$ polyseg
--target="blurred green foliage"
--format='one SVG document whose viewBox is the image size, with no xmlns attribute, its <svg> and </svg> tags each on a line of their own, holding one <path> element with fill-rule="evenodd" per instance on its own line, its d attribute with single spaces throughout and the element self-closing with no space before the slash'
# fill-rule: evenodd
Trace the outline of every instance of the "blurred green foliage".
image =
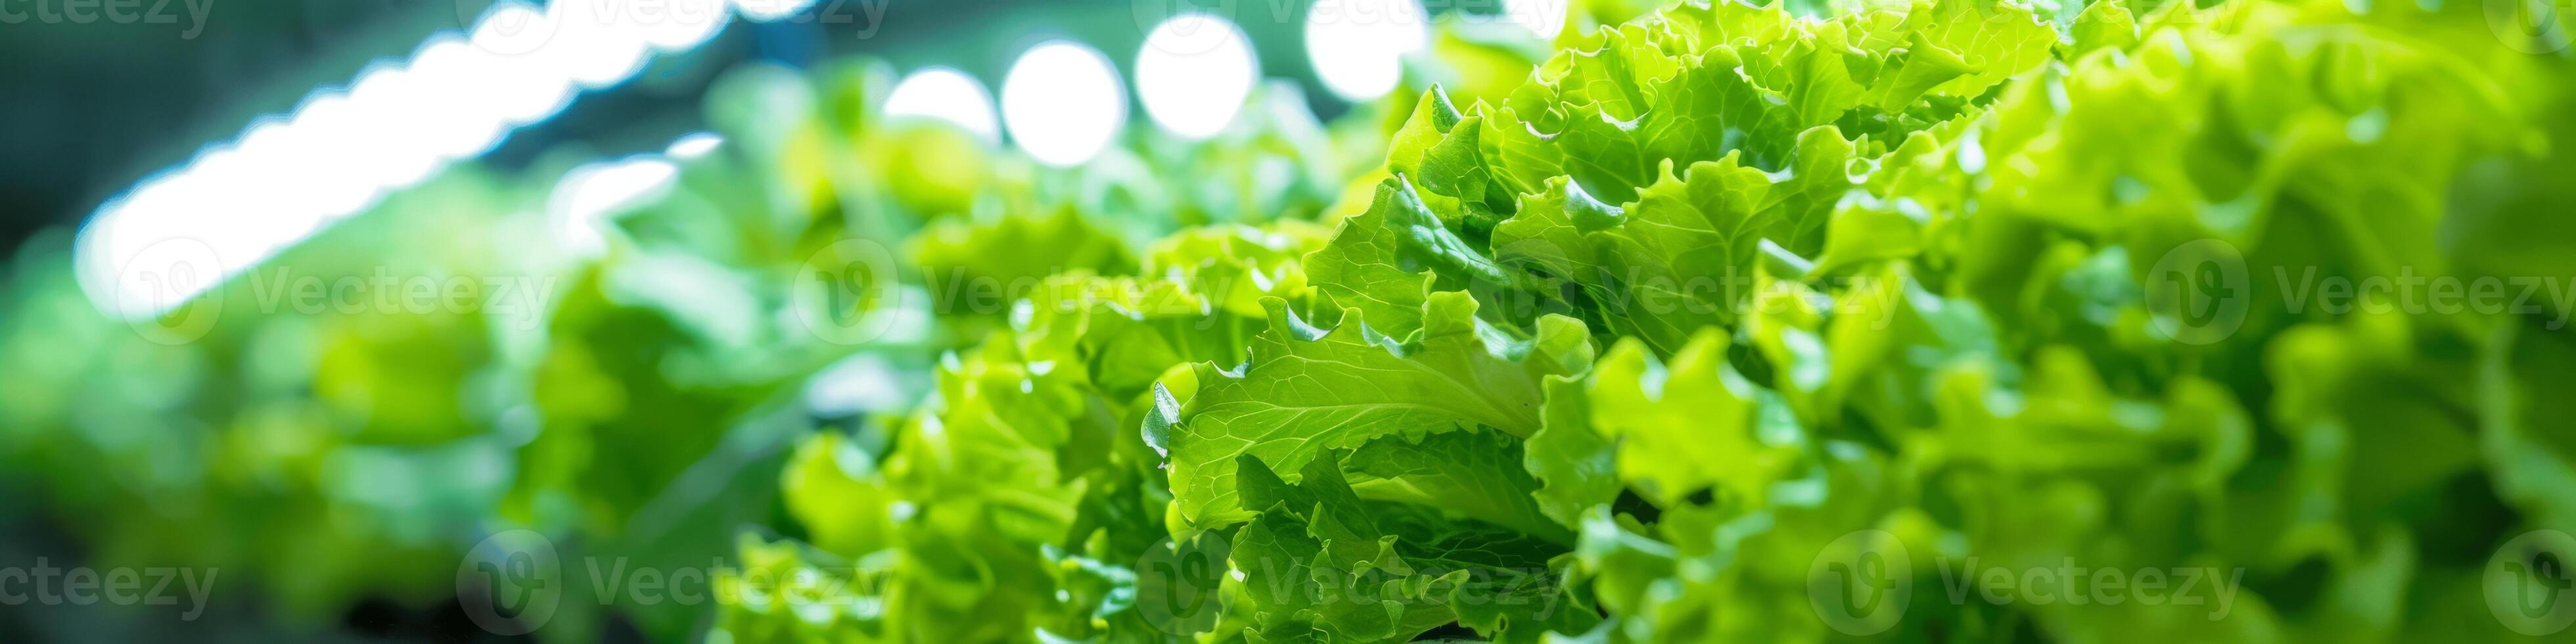
<svg viewBox="0 0 2576 644">
<path fill-rule="evenodd" d="M 528 188 L 461 173 L 321 235 L 270 263 L 314 274 L 529 276 L 559 284 L 540 311 L 278 312 L 241 283 L 173 314 L 222 313 L 204 339 L 166 347 L 89 307 L 55 241 L 23 255 L 0 328 L 0 451 L 9 479 L 108 560 L 241 567 L 296 613 L 324 613 L 365 592 L 423 601 L 452 591 L 461 551 L 493 532 L 530 528 L 574 555 L 680 567 L 723 555 L 710 606 L 613 605 L 655 637 L 733 642 L 1012 641 L 2163 641 L 2506 641 L 2525 636 L 2491 613 L 2490 557 L 2527 532 L 2576 527 L 2576 441 L 2550 392 L 2576 366 L 2563 301 L 2443 311 L 2365 293 L 2349 311 L 2317 306 L 2276 277 L 2576 280 L 2565 224 L 2576 64 L 2498 39 L 2481 7 L 2258 0 L 2196 5 L 1913 2 L 1591 4 L 1550 44 L 1451 29 L 1409 73 L 1411 92 L 1332 124 L 1316 123 L 1293 92 L 1265 87 L 1226 134 L 1201 143 L 1138 134 L 1080 169 L 1047 169 L 942 124 L 880 116 L 889 70 L 864 61 L 811 73 L 738 69 L 707 98 L 721 148 L 681 164 L 673 190 L 619 212 L 597 253 L 567 250 Z M 2225 602 L 2078 604 L 1951 569 L 1960 560 L 2003 569 L 2222 570 Z M 1890 613 L 1852 608 L 1816 571 L 1874 560 L 1910 600 Z M 600 614 L 575 610 L 546 623 L 547 636 L 593 638 Z"/>
</svg>

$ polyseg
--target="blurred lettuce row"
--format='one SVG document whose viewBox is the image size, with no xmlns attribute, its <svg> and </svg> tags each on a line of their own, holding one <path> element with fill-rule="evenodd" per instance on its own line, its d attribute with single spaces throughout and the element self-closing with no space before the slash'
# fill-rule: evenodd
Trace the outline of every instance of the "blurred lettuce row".
<svg viewBox="0 0 2576 644">
<path fill-rule="evenodd" d="M 1007 343 L 975 348 L 1012 318 L 1012 302 L 1026 293 L 1141 285 L 1053 276 L 1182 271 L 1241 286 L 1231 305 L 1241 307 L 1320 233 L 1311 223 L 1344 192 L 1341 179 L 1383 152 L 1384 120 L 1361 117 L 1327 129 L 1288 85 L 1259 91 L 1231 129 L 1200 143 L 1139 132 L 1080 169 L 1044 168 L 943 122 L 881 114 L 894 71 L 876 62 L 854 61 L 810 73 L 758 66 L 732 72 L 708 94 L 707 114 L 724 142 L 710 154 L 677 160 L 669 187 L 592 219 L 564 220 L 551 180 L 527 184 L 470 169 L 454 172 L 305 242 L 166 317 L 213 316 L 204 336 L 168 345 L 157 320 L 128 323 L 97 312 L 73 278 L 67 237 L 41 238 L 19 254 L 0 312 L 0 482 L 30 495 L 0 507 L 65 529 L 102 565 L 209 565 L 298 621 L 325 618 L 370 595 L 426 606 L 456 595 L 463 553 L 488 535 L 524 528 L 548 537 L 570 563 L 589 557 L 674 569 L 730 554 L 741 527 L 778 525 L 779 474 L 798 436 L 867 436 L 943 384 L 930 374 L 964 370 L 951 351 L 1005 351 Z M 457 279 L 527 288 L 459 307 L 301 306 L 284 288 L 383 277 Z M 618 606 L 651 636 L 680 640 L 704 626 L 706 606 Z M 592 639 L 603 614 L 567 609 L 544 625 L 550 636 Z M 1262 257 L 1262 275 L 1230 273 L 1239 255 Z M 573 596 L 570 607 L 625 599 Z M 1189 226 L 1194 240 L 1155 241 Z"/>
<path fill-rule="evenodd" d="M 2475 3 L 2240 2 L 2078 6 L 1921 0 L 1820 7 L 1687 2 L 1608 29 L 1571 31 L 1519 89 L 1464 103 L 1434 87 L 1392 137 L 1363 209 L 1336 210 L 1329 235 L 1296 224 L 1174 233 L 1128 270 L 1057 274 L 979 346 L 949 355 L 921 409 L 801 443 L 782 480 L 783 501 L 801 540 L 746 535 L 711 641 L 1194 641 L 2545 641 L 2490 604 L 2489 559 L 2531 530 L 2576 528 L 2576 440 L 2552 391 L 2576 365 L 2564 301 L 2486 308 L 2420 306 L 2382 289 L 2349 308 L 2321 306 L 2276 277 L 2576 279 L 2568 222 L 2576 61 L 2499 40 Z M 2158 602 L 2095 582 L 2016 586 L 2026 572 L 2064 567 L 2174 583 Z"/>
</svg>

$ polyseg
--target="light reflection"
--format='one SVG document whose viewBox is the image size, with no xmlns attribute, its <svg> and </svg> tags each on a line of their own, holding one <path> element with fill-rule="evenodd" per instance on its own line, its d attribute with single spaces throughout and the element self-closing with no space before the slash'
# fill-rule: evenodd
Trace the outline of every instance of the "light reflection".
<svg viewBox="0 0 2576 644">
<path fill-rule="evenodd" d="M 626 208 L 667 193 L 677 176 L 679 168 L 668 160 L 652 157 L 639 157 L 623 161 L 587 165 L 572 170 L 558 184 L 549 201 L 549 221 L 559 243 L 567 250 L 577 255 L 594 256 L 606 249 L 604 230 L 611 218 Z"/>
<path fill-rule="evenodd" d="M 1166 130 L 1184 138 L 1203 139 L 1221 132 L 1236 116 L 1258 77 L 1257 65 L 1246 36 L 1234 24 L 1220 17 L 1204 13 L 1187 13 L 1164 21 L 1150 33 L 1136 59 L 1137 90 L 1147 114 Z"/>
<path fill-rule="evenodd" d="M 568 0 L 550 3 L 547 13 L 555 24 L 555 34 L 538 52 L 545 55 L 569 77 L 586 88 L 606 87 L 622 82 L 640 70 L 649 53 L 644 38 L 647 29 L 642 13 L 625 7 L 628 3 Z"/>
<path fill-rule="evenodd" d="M 673 142 L 666 150 L 665 155 L 676 160 L 693 160 L 705 157 L 719 147 L 724 141 L 722 136 L 708 132 L 698 132 L 683 136 Z"/>
<path fill-rule="evenodd" d="M 1044 164 L 1061 167 L 1082 163 L 1097 155 L 1114 139 L 1126 119 L 1126 96 L 1121 79 L 1105 55 L 1087 45 L 1061 40 L 1039 44 L 1022 55 L 1006 75 L 1002 90 L 1002 118 L 1012 138 L 1031 157 Z"/>
<path fill-rule="evenodd" d="M 998 141 L 1000 137 L 993 97 L 981 82 L 955 69 L 943 67 L 931 67 L 914 72 L 898 83 L 886 100 L 884 112 L 887 117 L 925 117 L 950 122 L 988 141 Z"/>
<path fill-rule="evenodd" d="M 1428 17 L 1416 0 L 1322 0 L 1309 7 L 1304 39 L 1309 59 L 1326 87 L 1348 101 L 1368 101 L 1391 92 L 1401 81 L 1403 56 L 1429 47 Z"/>
</svg>

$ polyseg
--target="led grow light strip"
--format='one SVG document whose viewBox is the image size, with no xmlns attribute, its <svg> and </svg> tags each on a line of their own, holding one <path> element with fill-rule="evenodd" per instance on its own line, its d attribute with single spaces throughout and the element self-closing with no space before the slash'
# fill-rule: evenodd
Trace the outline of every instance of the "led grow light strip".
<svg viewBox="0 0 2576 644">
<path fill-rule="evenodd" d="M 653 53 L 689 50 L 711 39 L 737 11 L 757 21 L 795 16 L 813 0 L 560 0 L 543 9 L 514 0 L 497 4 L 480 17 L 468 36 L 446 31 L 432 37 L 402 63 L 371 66 L 345 88 L 317 90 L 289 115 L 261 118 L 236 141 L 208 146 L 187 164 L 151 177 L 101 207 L 81 230 L 75 256 L 82 287 L 103 310 L 132 319 L 156 317 L 342 218 L 371 207 L 389 193 L 422 183 L 453 162 L 480 156 L 517 128 L 544 121 L 559 112 L 582 90 L 613 86 L 634 76 Z"/>
<path fill-rule="evenodd" d="M 579 91 L 619 84 L 638 72 L 652 53 L 692 49 L 714 36 L 735 11 L 755 21 L 799 16 L 814 0 L 561 0 L 542 10 L 511 0 L 487 10 L 467 38 L 446 32 L 432 37 L 404 64 L 369 67 L 346 91 L 317 90 L 291 116 L 263 118 L 235 142 L 210 146 L 186 166 L 151 178 L 101 208 L 79 235 L 76 261 L 82 286 L 100 308 L 132 320 L 155 318 L 339 219 L 371 207 L 390 192 L 420 184 L 454 161 L 482 155 L 514 129 L 551 118 Z M 990 141 L 1006 128 L 1020 148 L 1049 165 L 1077 165 L 1106 146 L 1126 119 L 1126 89 L 1104 55 L 1080 43 L 1050 42 L 1024 53 L 1005 82 L 997 125 L 990 95 L 970 77 L 938 67 L 915 74 L 899 87 L 889 111 L 950 119 Z M 1182 14 L 1156 27 L 1138 58 L 1148 115 L 1177 136 L 1209 137 L 1229 123 L 1258 72 L 1240 28 L 1214 15 Z M 1353 100 L 1372 99 L 1394 88 L 1399 56 L 1424 48 L 1429 36 L 1419 0 L 1353 0 L 1370 11 L 1326 11 L 1341 3 L 1311 6 L 1306 45 L 1327 87 Z M 1546 15 L 1564 16 L 1563 0 L 1514 0 L 1512 16 L 1544 35 Z"/>
</svg>

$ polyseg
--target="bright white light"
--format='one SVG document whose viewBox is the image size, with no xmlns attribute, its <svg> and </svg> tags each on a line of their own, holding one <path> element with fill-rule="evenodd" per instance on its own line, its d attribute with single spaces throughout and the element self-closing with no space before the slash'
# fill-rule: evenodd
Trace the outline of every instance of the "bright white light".
<svg viewBox="0 0 2576 644">
<path fill-rule="evenodd" d="M 298 238 L 314 230 L 331 211 L 325 200 L 342 198 L 350 189 L 325 190 L 313 183 L 317 180 L 314 170 L 323 165 L 340 166 L 337 159 L 319 158 L 309 151 L 312 139 L 285 120 L 269 120 L 245 133 L 237 149 L 240 156 L 251 160 L 249 165 L 260 170 L 240 178 L 253 198 L 248 210 L 262 214 L 254 221 L 234 225 L 261 226 L 285 239 Z M 194 170 L 205 169 L 202 162 Z"/>
<path fill-rule="evenodd" d="M 293 163 L 299 143 L 285 123 L 278 120 L 265 120 L 243 134 L 234 152 L 241 158 L 249 160 L 249 165 L 262 171 L 248 173 L 239 179 L 241 188 L 250 201 L 247 207 L 252 211 L 266 213 L 265 220 L 278 221 L 309 218 L 319 210 L 309 206 L 304 200 L 304 190 L 295 177 L 266 169 Z M 280 226 L 295 225 L 280 222 Z"/>
<path fill-rule="evenodd" d="M 1122 83 L 1107 57 L 1091 47 L 1067 41 L 1050 41 L 1031 48 L 1016 61 L 1004 79 L 1001 101 L 1002 116 L 1012 138 L 1033 158 L 1044 164 L 1061 167 L 1083 163 L 1102 151 L 1115 137 L 1126 118 L 1126 100 Z"/>
<path fill-rule="evenodd" d="M 579 89 L 561 67 L 536 61 L 539 53 L 519 56 L 499 58 L 489 71 L 482 99 L 507 124 L 520 125 L 542 121 L 565 108 Z"/>
<path fill-rule="evenodd" d="M 1309 57 L 1326 87 L 1346 100 L 1365 102 L 1391 92 L 1401 81 L 1403 55 L 1426 49 L 1429 43 L 1428 18 L 1416 0 L 1326 0 L 1310 6 L 1304 38 Z"/>
<path fill-rule="evenodd" d="M 733 4 L 742 15 L 753 20 L 765 22 L 791 17 L 800 13 L 816 0 L 734 0 Z"/>
<path fill-rule="evenodd" d="M 1503 0 L 1504 15 L 1509 19 L 1528 28 L 1536 35 L 1543 38 L 1553 38 L 1560 32 L 1567 19 L 1569 0 Z"/>
<path fill-rule="evenodd" d="M 559 183 L 549 202 L 550 222 L 559 242 L 572 253 L 594 255 L 605 249 L 604 229 L 609 219 L 623 208 L 642 202 L 667 192 L 677 175 L 678 167 L 665 159 L 639 158 L 622 162 L 583 166 L 572 171 Z"/>
<path fill-rule="evenodd" d="M 640 70 L 649 53 L 644 38 L 646 16 L 627 7 L 625 3 L 590 0 L 563 0 L 548 5 L 548 16 L 555 22 L 556 32 L 539 53 L 561 68 L 564 74 L 585 87 L 598 88 L 620 83 Z"/>
<path fill-rule="evenodd" d="M 219 283 L 224 275 L 234 272 L 210 246 L 188 237 L 151 235 L 137 224 L 114 230 L 87 229 L 76 243 L 84 258 L 112 257 L 120 260 L 113 263 L 94 260 L 80 262 L 78 277 L 81 284 L 99 305 L 130 320 L 143 319 L 174 309 Z M 135 202 L 129 200 L 110 208 L 128 207 Z"/>
<path fill-rule="evenodd" d="M 488 84 L 493 80 L 499 57 L 453 37 L 434 40 L 415 55 L 410 69 L 416 86 L 414 94 L 435 111 L 428 120 L 415 124 L 426 143 L 421 149 L 441 162 L 477 156 L 497 142 L 509 125 L 500 93 Z"/>
<path fill-rule="evenodd" d="M 507 1 L 486 12 L 473 31 L 468 42 L 486 55 L 476 62 L 481 69 L 478 100 L 487 104 L 504 123 L 516 125 L 543 119 L 564 107 L 576 89 L 566 70 L 553 62 L 553 51 L 540 51 L 555 37 L 555 19 L 528 4 Z"/>
<path fill-rule="evenodd" d="M 383 193 L 383 186 L 372 181 L 366 176 L 362 165 L 351 160 L 367 153 L 361 149 L 369 140 L 368 124 L 357 114 L 348 96 L 332 93 L 309 99 L 289 123 L 300 143 L 293 169 L 304 173 L 306 184 L 317 193 L 312 197 L 324 212 L 348 214 L 366 206 Z"/>
<path fill-rule="evenodd" d="M 680 160 L 691 160 L 702 158 L 716 149 L 725 141 L 722 136 L 708 132 L 698 132 L 682 136 L 666 148 L 665 156 Z"/>
<path fill-rule="evenodd" d="M 266 117 L 232 145 L 211 146 L 189 164 L 150 178 L 102 207 L 80 234 L 78 263 L 83 286 L 102 309 L 131 317 L 158 314 L 338 219 L 371 206 L 391 191 L 425 181 L 451 161 L 481 155 L 517 126 L 539 121 L 558 113 L 582 87 L 611 86 L 635 75 L 654 51 L 687 50 L 719 33 L 736 3 L 725 0 L 557 0 L 546 7 L 519 0 L 504 0 L 486 11 L 468 34 L 436 33 L 406 63 L 371 67 L 343 91 L 316 92 L 290 115 Z M 598 247 L 597 218 L 668 185 L 677 170 L 665 160 L 610 164 L 560 200 L 574 243 Z M 739 9 L 755 17 L 784 17 L 805 9 L 813 0 L 741 0 Z M 675 157 L 703 156 L 721 141 L 706 135 L 683 138 L 671 148 Z M 172 256 L 193 269 L 156 268 Z M 134 273 L 137 262 L 157 267 Z"/>
<path fill-rule="evenodd" d="M 347 150 L 351 155 L 348 161 L 357 164 L 362 177 L 378 185 L 396 189 L 420 183 L 442 164 L 433 150 L 441 143 L 428 137 L 428 130 L 443 120 L 438 97 L 427 95 L 418 79 L 405 68 L 381 66 L 366 73 L 350 90 L 349 100 L 353 113 L 361 119 L 359 135 L 364 143 Z"/>
<path fill-rule="evenodd" d="M 188 221 L 184 223 L 162 222 L 155 230 L 197 240 L 225 259 L 267 257 L 292 241 L 310 233 L 326 213 L 298 207 L 290 200 L 277 197 L 301 188 L 291 177 L 274 172 L 279 159 L 252 148 L 215 148 L 197 159 L 182 181 L 192 183 L 191 209 L 179 210 Z M 226 262 L 232 270 L 248 269 L 249 262 Z"/>
<path fill-rule="evenodd" d="M 916 71 L 898 83 L 886 100 L 884 114 L 890 117 L 927 117 L 952 123 L 988 141 L 998 141 L 1000 137 L 993 97 L 981 82 L 953 68 L 933 67 Z"/>
<path fill-rule="evenodd" d="M 1165 129 L 1184 138 L 1203 139 L 1219 133 L 1231 122 L 1250 93 L 1258 75 L 1255 58 L 1242 31 L 1222 17 L 1194 12 L 1170 18 L 1152 30 L 1138 54 L 1136 63 L 1137 87 L 1145 111 Z"/>
</svg>

